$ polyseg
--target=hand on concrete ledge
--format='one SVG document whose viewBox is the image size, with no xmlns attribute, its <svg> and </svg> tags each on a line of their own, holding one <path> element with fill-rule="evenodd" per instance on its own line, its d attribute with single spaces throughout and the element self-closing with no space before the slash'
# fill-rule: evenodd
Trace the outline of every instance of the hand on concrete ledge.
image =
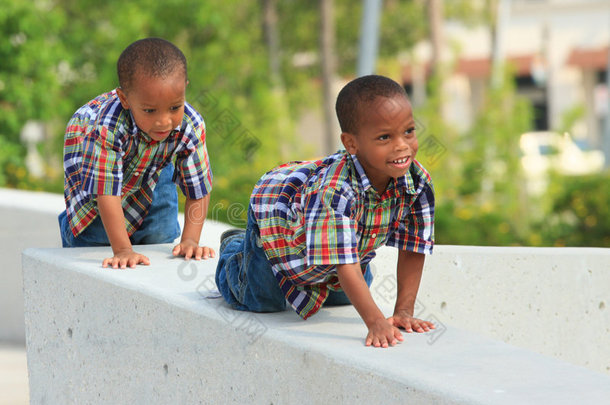
<svg viewBox="0 0 610 405">
<path fill-rule="evenodd" d="M 368 334 L 365 341 L 366 346 L 370 346 L 386 348 L 389 346 L 395 346 L 397 342 L 402 342 L 404 339 L 399 329 L 394 326 L 383 317 L 368 325 Z"/>
<path fill-rule="evenodd" d="M 368 333 L 365 342 L 366 346 L 381 347 L 386 348 L 390 346 L 394 346 L 397 342 L 403 340 L 400 330 L 391 324 L 384 316 L 372 298 L 369 288 L 363 276 L 361 268 L 359 263 L 344 264 L 337 265 L 337 273 L 341 287 L 362 318 L 368 329 Z"/>
<path fill-rule="evenodd" d="M 119 268 L 124 269 L 127 267 L 134 268 L 139 264 L 148 265 L 150 264 L 150 260 L 145 256 L 136 252 L 130 248 L 128 249 L 118 250 L 112 258 L 104 258 L 102 265 L 105 269 L 109 266 L 115 269 Z"/>
<path fill-rule="evenodd" d="M 199 246 L 197 242 L 191 239 L 183 239 L 180 243 L 173 248 L 172 252 L 174 256 L 184 256 L 186 260 L 193 258 L 197 260 L 206 259 L 215 257 L 215 252 L 212 248 L 204 246 Z"/>
<path fill-rule="evenodd" d="M 394 313 L 394 315 L 387 320 L 394 326 L 399 328 L 403 328 L 407 333 L 416 332 L 423 333 L 428 332 L 432 329 L 435 329 L 435 325 L 431 322 L 418 319 L 411 316 L 408 312 L 399 310 Z"/>
</svg>

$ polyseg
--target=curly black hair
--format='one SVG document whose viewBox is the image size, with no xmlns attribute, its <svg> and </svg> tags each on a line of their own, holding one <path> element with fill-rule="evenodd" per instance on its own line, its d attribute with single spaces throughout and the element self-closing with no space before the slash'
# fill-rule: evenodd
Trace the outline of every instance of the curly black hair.
<svg viewBox="0 0 610 405">
<path fill-rule="evenodd" d="M 170 42 L 164 39 L 158 38 L 145 38 L 134 42 L 127 47 L 121 54 L 117 62 L 117 70 L 119 85 L 124 91 L 128 91 L 134 80 L 136 74 L 143 74 L 155 77 L 166 77 L 171 74 L 177 69 L 182 69 L 186 81 L 187 79 L 187 64 L 185 56 L 180 49 Z"/>
<path fill-rule="evenodd" d="M 357 134 L 360 121 L 360 116 L 365 113 L 367 107 L 379 97 L 391 98 L 397 95 L 401 95 L 408 99 L 407 93 L 403 87 L 393 80 L 384 76 L 376 75 L 367 75 L 355 79 L 345 85 L 339 93 L 337 97 L 335 108 L 340 127 L 342 132 Z"/>
</svg>

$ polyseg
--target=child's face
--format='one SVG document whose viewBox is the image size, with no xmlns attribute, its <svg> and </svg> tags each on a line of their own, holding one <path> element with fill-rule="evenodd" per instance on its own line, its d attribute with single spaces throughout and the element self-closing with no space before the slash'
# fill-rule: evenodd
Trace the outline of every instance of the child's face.
<svg viewBox="0 0 610 405">
<path fill-rule="evenodd" d="M 380 194 L 384 192 L 391 178 L 397 178 L 405 175 L 414 159 L 418 149 L 418 144 L 415 132 L 415 122 L 413 118 L 411 105 L 407 98 L 400 94 L 390 98 L 378 97 L 371 104 L 361 106 L 362 114 L 357 134 L 345 133 L 341 135 L 342 141 L 347 151 L 351 154 L 355 154 L 362 165 L 372 185 Z"/>
<path fill-rule="evenodd" d="M 178 69 L 166 77 L 153 77 L 137 73 L 134 81 L 127 92 L 119 88 L 117 92 L 124 108 L 130 109 L 137 126 L 151 138 L 156 141 L 161 141 L 168 137 L 173 129 L 181 124 L 184 114 L 185 92 L 187 82 L 182 71 Z"/>
</svg>

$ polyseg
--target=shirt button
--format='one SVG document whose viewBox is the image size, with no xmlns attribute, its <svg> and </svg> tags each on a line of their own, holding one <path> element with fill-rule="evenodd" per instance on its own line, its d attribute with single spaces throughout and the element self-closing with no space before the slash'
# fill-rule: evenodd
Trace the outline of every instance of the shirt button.
<svg viewBox="0 0 610 405">
<path fill-rule="evenodd" d="M 371 236 L 373 237 L 371 238 L 376 238 L 377 234 L 375 233 L 374 232 Z"/>
<path fill-rule="evenodd" d="M 139 176 L 140 173 L 136 171 L 134 174 L 134 176 Z"/>
</svg>

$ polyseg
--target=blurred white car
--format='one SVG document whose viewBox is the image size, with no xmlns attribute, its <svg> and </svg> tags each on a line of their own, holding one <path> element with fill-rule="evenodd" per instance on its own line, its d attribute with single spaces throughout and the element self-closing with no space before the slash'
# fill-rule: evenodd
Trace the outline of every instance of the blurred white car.
<svg viewBox="0 0 610 405">
<path fill-rule="evenodd" d="M 574 141 L 568 133 L 562 134 L 555 132 L 547 131 L 543 132 L 530 132 L 522 134 L 520 138 L 521 160 L 522 168 L 528 180 L 528 191 L 537 194 L 543 193 L 548 182 L 548 172 L 552 170 L 563 175 L 573 176 L 590 174 L 600 172 L 604 166 L 604 156 L 602 151 L 583 148 Z"/>
</svg>

